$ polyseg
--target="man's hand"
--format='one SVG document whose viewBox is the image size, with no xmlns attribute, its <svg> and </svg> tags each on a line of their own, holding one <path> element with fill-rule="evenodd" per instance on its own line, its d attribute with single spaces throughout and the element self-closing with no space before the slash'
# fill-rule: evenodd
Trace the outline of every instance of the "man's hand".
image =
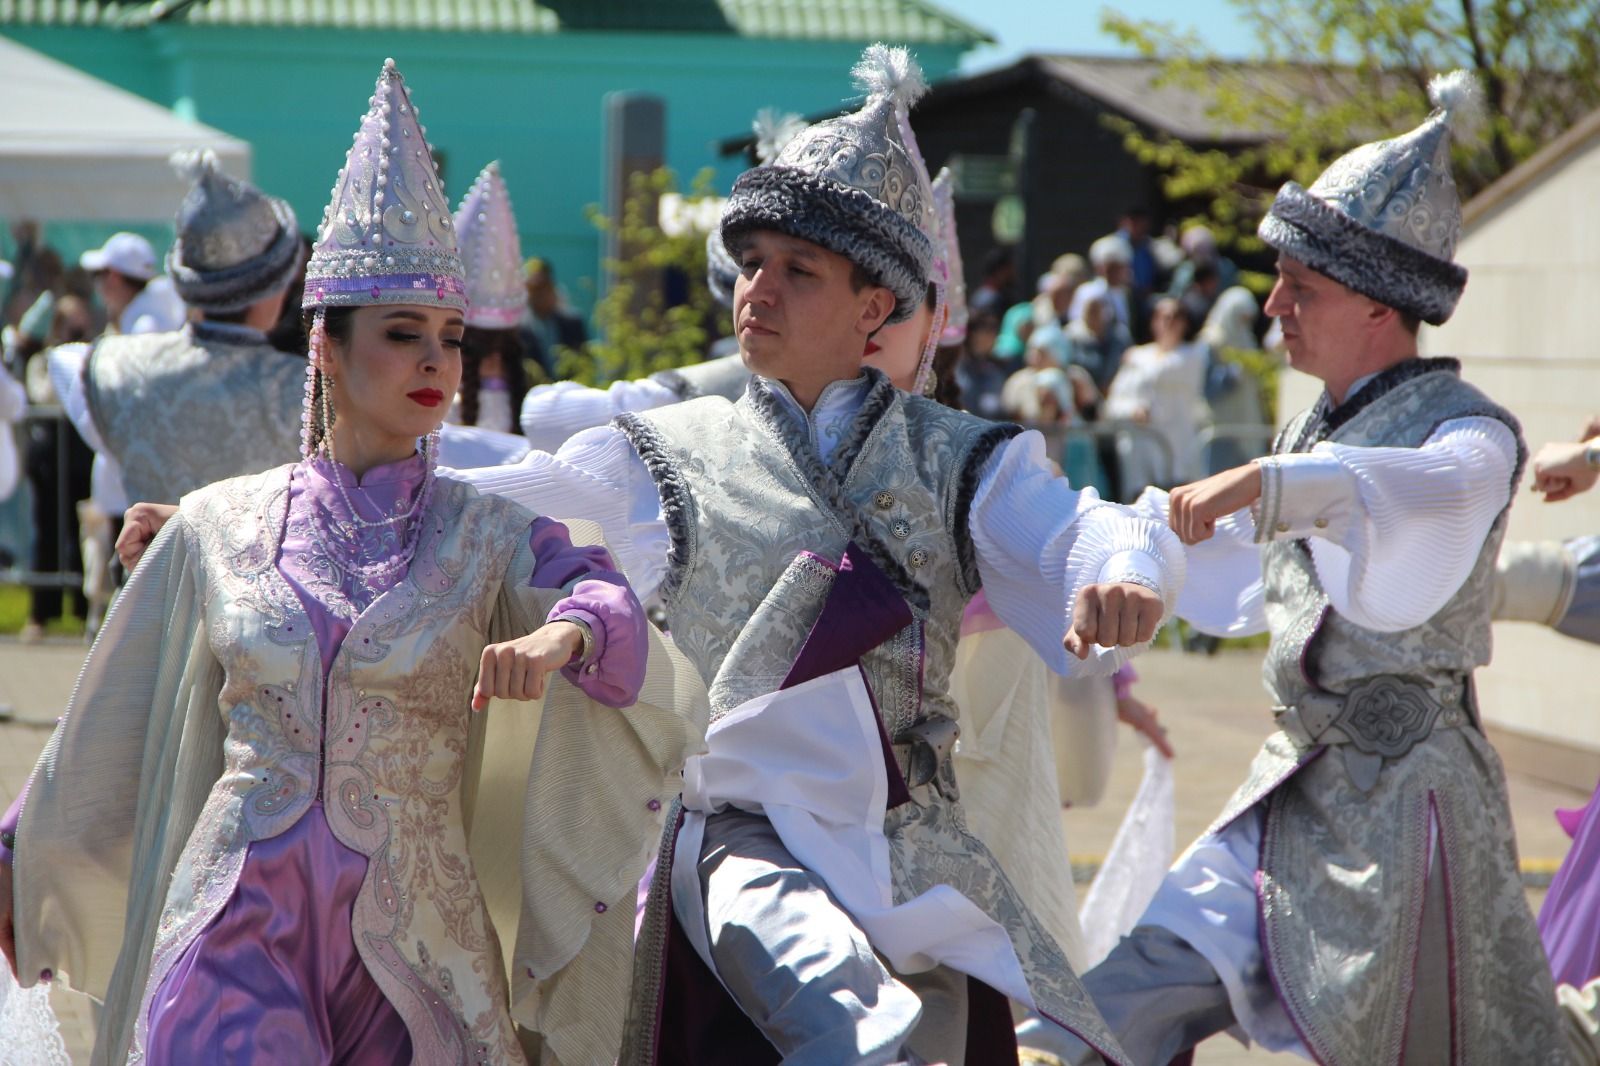
<svg viewBox="0 0 1600 1066">
<path fill-rule="evenodd" d="M 1086 586 L 1079 590 L 1073 609 L 1072 624 L 1063 642 L 1065 649 L 1080 660 L 1086 660 L 1095 645 L 1106 647 L 1132 646 L 1152 640 L 1164 612 L 1164 602 L 1157 593 L 1141 585 L 1125 582 L 1111 582 Z"/>
<path fill-rule="evenodd" d="M 530 634 L 512 641 L 487 646 L 482 653 L 479 676 L 472 699 L 472 710 L 479 711 L 487 708 L 491 699 L 536 700 L 544 696 L 547 676 L 567 665 L 583 646 L 583 631 L 573 622 L 558 621 L 547 624 Z"/>
<path fill-rule="evenodd" d="M 1581 429 L 1577 439 L 1583 441 L 1590 441 L 1600 436 L 1600 415 L 1592 415 L 1586 421 Z"/>
<path fill-rule="evenodd" d="M 1192 545 L 1208 539 L 1214 534 L 1217 521 L 1255 502 L 1261 495 L 1261 470 L 1255 463 L 1249 463 L 1172 490 L 1169 497 L 1169 525 L 1183 543 Z"/>
<path fill-rule="evenodd" d="M 1175 752 L 1168 738 L 1166 729 L 1160 725 L 1157 711 L 1142 701 L 1130 695 L 1117 700 L 1117 716 L 1119 720 L 1147 738 L 1166 758 L 1171 759 L 1175 756 Z"/>
<path fill-rule="evenodd" d="M 1558 502 L 1587 491 L 1593 487 L 1600 476 L 1600 471 L 1590 466 L 1585 455 L 1586 443 L 1549 443 L 1542 447 L 1535 457 L 1533 463 L 1534 478 L 1533 491 L 1544 494 L 1546 502 Z"/>
<path fill-rule="evenodd" d="M 124 514 L 124 525 L 115 545 L 115 550 L 125 570 L 132 572 L 148 546 L 163 526 L 178 510 L 178 506 L 139 502 L 131 506 Z"/>
</svg>

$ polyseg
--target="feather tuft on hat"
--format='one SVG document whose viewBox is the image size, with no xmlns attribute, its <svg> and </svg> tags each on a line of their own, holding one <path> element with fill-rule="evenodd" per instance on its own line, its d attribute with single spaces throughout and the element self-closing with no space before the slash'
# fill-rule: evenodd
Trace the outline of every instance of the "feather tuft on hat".
<svg viewBox="0 0 1600 1066">
<path fill-rule="evenodd" d="M 889 97 L 898 107 L 908 111 L 926 93 L 928 86 L 920 67 L 906 48 L 875 43 L 867 48 L 852 70 L 853 82 L 870 97 Z"/>
</svg>

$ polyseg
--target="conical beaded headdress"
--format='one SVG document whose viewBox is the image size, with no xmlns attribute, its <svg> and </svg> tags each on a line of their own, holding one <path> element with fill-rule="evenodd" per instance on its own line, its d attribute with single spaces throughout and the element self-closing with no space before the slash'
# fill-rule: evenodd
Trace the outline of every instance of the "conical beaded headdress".
<svg viewBox="0 0 1600 1066">
<path fill-rule="evenodd" d="M 748 170 L 736 181 L 722 217 L 722 233 L 729 252 L 737 258 L 744 235 L 755 230 L 772 230 L 813 242 L 851 260 L 897 297 L 889 322 L 904 321 L 924 299 L 932 257 L 931 189 L 910 131 L 909 109 L 927 88 L 921 70 L 905 49 L 874 44 L 867 49 L 852 73 L 868 97 L 859 111 L 810 126 L 785 144 L 772 162 Z"/>
<path fill-rule="evenodd" d="M 508 193 L 497 161 L 487 165 L 469 189 L 455 215 L 455 224 L 466 274 L 466 282 L 469 305 L 465 317 L 468 325 L 485 329 L 509 329 L 517 325 L 526 306 L 527 299 L 522 280 L 520 241 Z"/>
<path fill-rule="evenodd" d="M 1477 86 L 1470 72 L 1460 70 L 1434 78 L 1428 89 L 1435 110 L 1418 128 L 1395 138 L 1360 146 L 1334 162 L 1308 190 L 1291 181 L 1281 189 L 1258 231 L 1266 244 L 1376 301 L 1437 325 L 1449 319 L 1466 283 L 1467 271 L 1452 261 L 1461 226 L 1461 207 L 1450 164 L 1450 134 L 1455 123 L 1476 105 Z"/>
<path fill-rule="evenodd" d="M 307 269 L 303 308 L 380 304 L 415 304 L 465 309 L 467 305 L 465 279 L 454 226 L 433 156 L 402 78 L 392 59 L 386 59 L 374 92 L 332 192 Z"/>
</svg>

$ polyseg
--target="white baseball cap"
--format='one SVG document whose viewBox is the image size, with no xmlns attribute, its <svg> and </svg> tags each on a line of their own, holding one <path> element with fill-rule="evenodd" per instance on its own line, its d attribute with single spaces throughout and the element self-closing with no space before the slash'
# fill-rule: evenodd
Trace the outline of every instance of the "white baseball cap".
<svg viewBox="0 0 1600 1066">
<path fill-rule="evenodd" d="M 142 236 L 129 232 L 120 232 L 112 235 L 102 247 L 85 252 L 80 259 L 80 266 L 92 272 L 109 268 L 136 280 L 149 280 L 158 273 L 157 261 L 152 245 Z"/>
</svg>

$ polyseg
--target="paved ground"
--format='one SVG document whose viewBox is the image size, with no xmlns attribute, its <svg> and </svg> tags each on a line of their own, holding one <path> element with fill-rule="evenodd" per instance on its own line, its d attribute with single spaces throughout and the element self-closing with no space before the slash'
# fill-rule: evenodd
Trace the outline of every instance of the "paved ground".
<svg viewBox="0 0 1600 1066">
<path fill-rule="evenodd" d="M 1176 749 L 1177 831 L 1179 848 L 1206 826 L 1240 779 L 1267 729 L 1268 718 L 1259 682 L 1259 652 L 1227 653 L 1211 659 L 1162 651 L 1140 659 L 1140 696 L 1161 710 Z M 49 642 L 28 647 L 0 638 L 0 706 L 10 705 L 14 717 L 0 723 L 0 805 L 8 805 L 21 787 L 58 714 L 68 700 L 83 653 L 81 644 Z M 1511 778 L 1511 798 L 1525 869 L 1552 870 L 1568 844 L 1550 814 L 1555 807 L 1579 805 L 1587 796 L 1522 777 Z M 1097 808 L 1065 812 L 1063 819 L 1073 857 L 1094 861 L 1105 853 L 1123 812 L 1137 788 L 1141 772 L 1139 746 L 1126 734 L 1118 750 L 1106 798 Z M 74 1062 L 87 1062 L 93 1032 L 86 1000 L 59 988 L 53 997 Z M 1225 1037 L 1202 1046 L 1196 1060 L 1199 1066 L 1259 1066 L 1302 1061 L 1293 1057 L 1246 1050 Z M 1540 893 L 1533 889 L 1529 899 L 1536 907 Z"/>
</svg>

